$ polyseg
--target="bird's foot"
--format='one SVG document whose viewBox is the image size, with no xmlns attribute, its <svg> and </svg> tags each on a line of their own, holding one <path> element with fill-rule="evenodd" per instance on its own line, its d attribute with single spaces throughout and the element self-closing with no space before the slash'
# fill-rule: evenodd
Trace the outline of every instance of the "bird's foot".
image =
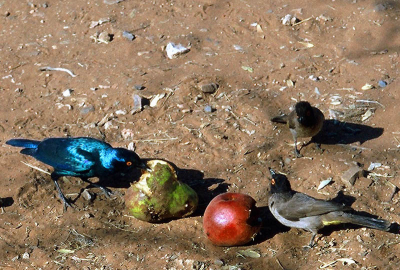
<svg viewBox="0 0 400 270">
<path fill-rule="evenodd" d="M 108 199 L 112 197 L 113 196 L 113 192 L 109 189 L 99 184 L 90 182 L 91 181 L 86 180 L 86 182 L 91 183 L 85 188 L 87 189 L 91 188 L 96 187 L 100 189 L 101 189 L 104 194 Z"/>
<path fill-rule="evenodd" d="M 321 153 L 321 155 L 324 151 L 325 150 L 321 148 L 321 144 L 319 143 L 315 143 L 316 149 L 320 151 Z"/>
<path fill-rule="evenodd" d="M 314 244 L 315 243 L 303 246 L 303 250 L 310 250 L 311 249 L 316 245 Z"/>
<path fill-rule="evenodd" d="M 62 200 L 64 208 L 64 212 L 66 212 L 68 207 L 72 208 L 72 209 L 74 208 L 72 202 L 71 204 L 68 200 L 63 194 L 58 194 L 60 195 L 60 199 Z"/>
<path fill-rule="evenodd" d="M 62 192 L 57 180 L 53 178 L 53 177 L 57 177 L 57 176 L 53 171 L 52 175 L 53 180 L 55 184 L 59 197 L 62 201 L 64 205 L 64 212 L 67 211 L 67 207 L 69 207 L 73 208 L 72 204 L 69 201 Z"/>
<path fill-rule="evenodd" d="M 303 249 L 306 250 L 313 248 L 315 246 L 315 242 L 314 241 L 317 234 L 315 233 L 313 233 L 313 234 L 308 245 L 307 246 L 303 246 Z"/>
<path fill-rule="evenodd" d="M 105 187 L 99 185 L 98 187 L 99 187 L 107 198 L 110 199 L 114 194 L 111 190 Z"/>
<path fill-rule="evenodd" d="M 303 157 L 303 154 L 302 156 L 297 148 L 296 147 L 294 152 L 297 158 L 299 158 Z"/>
</svg>

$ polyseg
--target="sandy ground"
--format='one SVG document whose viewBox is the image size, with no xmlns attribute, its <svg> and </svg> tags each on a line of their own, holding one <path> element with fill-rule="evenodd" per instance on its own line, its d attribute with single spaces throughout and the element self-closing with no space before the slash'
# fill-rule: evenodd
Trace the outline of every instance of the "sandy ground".
<svg viewBox="0 0 400 270">
<path fill-rule="evenodd" d="M 40 1 L 0 1 L 0 128 L 2 183 L 0 198 L 8 198 L 0 215 L 0 269 L 320 269 L 400 269 L 399 235 L 349 226 L 335 227 L 319 235 L 316 248 L 303 250 L 311 235 L 307 232 L 285 228 L 273 219 L 267 208 L 269 185 L 268 166 L 287 174 L 295 189 L 319 198 L 331 199 L 341 190 L 354 208 L 399 223 L 399 193 L 393 194 L 393 185 L 400 186 L 399 171 L 400 132 L 398 67 L 400 46 L 399 25 L 400 5 L 397 1 L 347 0 L 325 1 L 239 1 L 116 1 L 112 0 Z M 26 162 L 50 171 L 45 165 L 18 153 L 18 149 L 4 144 L 7 139 L 18 137 L 38 139 L 66 136 L 89 136 L 105 140 L 115 146 L 126 147 L 133 142 L 140 157 L 168 160 L 180 168 L 179 177 L 198 192 L 201 204 L 194 216 L 161 224 L 150 224 L 128 217 L 123 198 L 128 182 L 115 180 L 110 185 L 116 196 L 110 201 L 97 189 L 90 190 L 96 195 L 94 201 L 87 201 L 78 193 L 86 186 L 80 179 L 68 178 L 61 181 L 64 192 L 71 198 L 77 198 L 75 209 L 64 212 L 50 177 L 21 163 Z M 202 214 L 209 201 L 216 195 L 226 191 L 246 193 L 253 197 L 262 209 L 264 224 L 260 235 L 249 246 L 226 248 L 213 246 L 202 233 Z M 288 111 L 298 100 L 307 100 L 322 110 L 328 120 L 321 137 L 323 154 L 312 145 L 302 148 L 305 158 L 296 159 L 293 154 L 291 134 L 285 127 L 270 123 L 270 117 Z M 341 174 L 356 163 L 368 168 L 372 161 L 382 165 L 372 171 L 377 176 L 358 179 L 354 186 L 347 186 L 341 179 Z M 170 60 L 163 49 L 170 41 L 190 48 L 189 52 Z M 141 96 L 145 105 L 154 95 L 165 94 L 154 107 L 144 106 L 142 111 L 134 113 L 134 94 Z M 202 93 L 201 86 L 208 83 L 219 84 L 214 94 Z M 287 13 L 299 19 L 291 25 L 284 25 L 281 20 Z M 60 67 L 70 70 L 74 76 L 62 71 L 40 71 L 45 67 Z M 320 182 L 331 177 L 334 182 L 317 192 Z M 243 256 L 238 253 L 249 248 L 260 256 Z M 135 34 L 134 41 L 123 37 L 123 30 Z M 70 88 L 71 96 L 62 94 Z"/>
</svg>

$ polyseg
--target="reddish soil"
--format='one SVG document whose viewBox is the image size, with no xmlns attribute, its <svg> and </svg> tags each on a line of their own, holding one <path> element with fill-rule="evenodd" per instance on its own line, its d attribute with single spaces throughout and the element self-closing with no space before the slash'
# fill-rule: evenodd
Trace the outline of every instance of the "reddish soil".
<svg viewBox="0 0 400 270">
<path fill-rule="evenodd" d="M 398 79 L 400 43 L 399 26 L 400 4 L 396 1 L 346 0 L 326 1 L 239 1 L 121 1 L 106 0 L 88 1 L 0 1 L 0 130 L 2 178 L 1 198 L 8 198 L 0 214 L 0 268 L 11 269 L 317 269 L 400 269 L 400 237 L 396 234 L 342 225 L 322 232 L 317 239 L 317 246 L 310 250 L 303 249 L 310 239 L 310 233 L 282 226 L 268 213 L 269 166 L 287 174 L 294 189 L 325 199 L 334 198 L 339 191 L 354 199 L 353 208 L 399 223 L 399 193 L 393 194 L 393 184 L 400 187 L 399 170 L 400 131 Z M 79 193 L 86 185 L 81 180 L 69 177 L 60 182 L 67 196 L 74 199 L 76 207 L 64 212 L 53 183 L 48 175 L 24 165 L 23 161 L 50 171 L 49 167 L 29 157 L 19 154 L 17 149 L 4 144 L 7 139 L 19 137 L 37 139 L 65 136 L 89 136 L 105 140 L 114 146 L 127 147 L 133 141 L 140 157 L 168 160 L 180 168 L 179 177 L 198 192 L 201 204 L 194 216 L 159 224 L 144 223 L 128 216 L 122 199 L 127 185 L 114 179 L 114 200 L 108 200 L 97 188 L 90 191 L 96 194 L 94 201 L 86 201 Z M 213 246 L 203 235 L 202 215 L 207 204 L 213 197 L 225 191 L 245 193 L 253 197 L 262 209 L 264 224 L 260 235 L 247 246 L 227 248 Z M 323 153 L 310 144 L 301 150 L 304 158 L 294 158 L 291 134 L 285 126 L 271 124 L 270 117 L 288 111 L 298 100 L 308 100 L 325 114 L 328 126 L 321 135 Z M 372 161 L 383 165 L 373 170 L 378 176 L 358 179 L 353 187 L 341 181 L 341 174 L 356 163 L 362 164 L 366 170 Z M 145 106 L 142 111 L 132 114 L 134 93 L 147 99 L 162 93 L 166 94 L 155 107 Z M 163 49 L 170 41 L 191 47 L 189 52 L 174 59 L 167 58 Z M 207 82 L 219 84 L 215 94 L 202 93 L 198 87 Z M 109 44 L 96 42 L 92 37 L 104 31 L 113 36 Z M 288 14 L 296 16 L 301 22 L 294 25 L 283 25 L 281 19 Z M 46 66 L 70 69 L 76 77 L 62 71 L 40 71 Z M 330 177 L 333 183 L 317 192 L 318 183 Z M 247 249 L 254 251 L 258 258 L 238 253 Z M 137 36 L 131 41 L 122 36 L 124 30 Z M 110 20 L 91 29 L 91 21 Z M 62 96 L 66 89 L 73 89 L 71 96 Z M 385 80 L 386 87 L 379 87 L 378 80 Z M 207 104 L 213 108 L 212 113 L 204 110 Z M 354 260 L 353 264 L 344 263 L 343 258 Z M 367 84 L 373 85 L 372 89 L 361 89 Z"/>
</svg>

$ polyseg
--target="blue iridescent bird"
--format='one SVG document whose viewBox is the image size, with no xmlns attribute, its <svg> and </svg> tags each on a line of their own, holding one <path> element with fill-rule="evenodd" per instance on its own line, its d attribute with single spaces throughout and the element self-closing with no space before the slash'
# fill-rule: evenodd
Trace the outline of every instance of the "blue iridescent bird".
<svg viewBox="0 0 400 270">
<path fill-rule="evenodd" d="M 123 148 L 114 148 L 108 143 L 89 137 L 73 137 L 69 138 L 47 138 L 41 141 L 25 139 L 12 139 L 7 141 L 6 144 L 18 147 L 25 147 L 20 152 L 23 154 L 31 156 L 40 161 L 53 167 L 54 171 L 51 173 L 51 177 L 54 182 L 59 195 L 64 204 L 64 209 L 71 205 L 62 192 L 57 180 L 62 176 L 68 176 L 79 177 L 84 181 L 90 183 L 90 186 L 95 186 L 100 188 L 107 194 L 109 190 L 98 184 L 90 182 L 87 178 L 109 176 L 118 173 L 126 173 L 134 168 L 148 169 L 146 163 L 140 159 L 138 155 L 134 152 Z"/>
</svg>

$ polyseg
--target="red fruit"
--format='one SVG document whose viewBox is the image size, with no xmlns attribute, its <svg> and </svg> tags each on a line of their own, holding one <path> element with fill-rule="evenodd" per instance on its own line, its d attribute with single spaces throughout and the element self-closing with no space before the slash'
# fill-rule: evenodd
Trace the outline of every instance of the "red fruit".
<svg viewBox="0 0 400 270">
<path fill-rule="evenodd" d="M 220 246 L 234 246 L 243 245 L 251 241 L 260 230 L 261 226 L 261 221 L 260 214 L 257 207 L 255 206 L 256 202 L 253 198 L 247 195 L 239 193 L 225 193 L 217 196 L 211 200 L 205 211 L 203 219 L 203 229 L 209 240 L 214 244 Z"/>
</svg>

